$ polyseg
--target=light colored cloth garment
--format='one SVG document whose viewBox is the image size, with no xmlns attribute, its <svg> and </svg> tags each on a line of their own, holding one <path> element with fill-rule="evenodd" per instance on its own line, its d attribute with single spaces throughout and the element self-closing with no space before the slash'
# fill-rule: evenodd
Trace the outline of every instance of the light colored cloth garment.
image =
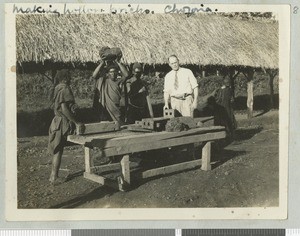
<svg viewBox="0 0 300 236">
<path fill-rule="evenodd" d="M 175 98 L 176 97 L 184 97 L 184 94 L 193 94 L 193 91 L 198 85 L 197 81 L 193 73 L 190 69 L 180 67 L 178 71 L 173 71 L 175 70 L 170 71 L 165 77 L 164 88 L 164 92 L 169 94 L 171 97 L 171 105 L 172 109 L 176 109 L 183 116 L 192 116 L 193 110 L 192 111 L 193 96 L 187 96 L 184 100 Z M 177 72 L 178 83 L 178 87 L 177 85 L 175 89 L 175 84 L 176 74 Z"/>
<path fill-rule="evenodd" d="M 188 116 L 192 117 L 193 113 L 192 106 L 193 100 L 192 96 L 187 96 L 185 100 L 181 100 L 173 97 L 171 97 L 171 105 L 172 109 L 175 109 L 180 112 L 182 116 Z"/>
<path fill-rule="evenodd" d="M 61 151 L 66 144 L 67 138 L 68 135 L 73 133 L 75 129 L 75 124 L 67 119 L 61 112 L 61 104 L 64 103 L 72 110 L 71 107 L 75 105 L 75 102 L 73 94 L 69 86 L 65 84 L 59 84 L 55 87 L 53 101 L 54 99 L 54 110 L 55 116 L 53 119 L 49 128 L 49 138 L 48 149 L 50 154 L 55 154 L 59 151 Z"/>
<path fill-rule="evenodd" d="M 176 90 L 174 86 L 175 82 L 175 71 L 170 71 L 165 77 L 164 88 L 164 92 L 166 92 L 171 95 L 170 96 L 187 93 L 188 94 L 192 94 L 194 89 L 194 88 L 198 87 L 197 81 L 193 73 L 190 69 L 180 67 L 178 71 L 177 70 L 178 83 L 178 87 Z"/>
</svg>

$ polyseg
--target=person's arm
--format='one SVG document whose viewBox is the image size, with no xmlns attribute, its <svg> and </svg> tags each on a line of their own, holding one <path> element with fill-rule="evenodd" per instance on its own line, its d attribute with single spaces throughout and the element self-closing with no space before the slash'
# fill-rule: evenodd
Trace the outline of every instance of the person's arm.
<svg viewBox="0 0 300 236">
<path fill-rule="evenodd" d="M 135 97 L 140 94 L 143 93 L 147 94 L 147 90 L 145 86 L 141 86 L 143 87 L 138 91 L 136 93 L 132 93 L 132 90 L 129 90 L 128 95 L 131 97 Z"/>
<path fill-rule="evenodd" d="M 127 69 L 119 60 L 115 60 L 115 61 L 119 68 L 122 74 L 122 78 L 120 82 L 120 83 L 124 83 L 128 78 L 129 77 L 129 73 Z"/>
<path fill-rule="evenodd" d="M 170 97 L 169 93 L 165 91 L 164 94 L 164 104 L 165 102 L 163 110 L 164 109 L 169 109 L 169 102 L 168 104 L 169 100 L 169 96 Z"/>
<path fill-rule="evenodd" d="M 77 121 L 75 117 L 69 109 L 67 104 L 65 103 L 61 103 L 61 110 L 63 115 L 69 120 L 73 122 L 77 125 L 82 125 L 82 123 Z"/>
<path fill-rule="evenodd" d="M 192 106 L 192 110 L 196 109 L 197 108 L 198 96 L 199 91 L 198 86 L 197 80 L 194 75 L 192 71 L 190 69 L 189 72 L 189 80 L 190 84 L 193 89 L 193 94 L 194 98 Z"/>
<path fill-rule="evenodd" d="M 100 63 L 94 71 L 91 77 L 93 79 L 97 79 L 97 77 L 99 73 L 103 68 L 105 64 L 105 62 L 101 60 L 101 62 Z"/>
<path fill-rule="evenodd" d="M 197 108 L 198 96 L 199 91 L 198 86 L 194 88 L 193 91 L 194 98 L 192 106 L 193 109 L 196 109 Z"/>
<path fill-rule="evenodd" d="M 168 87 L 168 73 L 165 77 L 164 82 L 164 105 L 163 109 L 166 110 L 164 109 L 169 109 L 169 103 L 170 93 Z"/>
<path fill-rule="evenodd" d="M 125 84 L 125 85 L 127 89 L 127 93 L 129 97 L 131 94 L 131 84 L 128 80 Z"/>
</svg>

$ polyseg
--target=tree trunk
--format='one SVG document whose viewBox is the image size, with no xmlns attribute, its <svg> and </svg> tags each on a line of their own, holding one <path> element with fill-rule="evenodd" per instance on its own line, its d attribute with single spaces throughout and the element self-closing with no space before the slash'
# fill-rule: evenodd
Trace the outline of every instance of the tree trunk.
<svg viewBox="0 0 300 236">
<path fill-rule="evenodd" d="M 233 94 L 234 99 L 235 97 L 235 86 L 234 81 L 237 76 L 239 73 L 239 71 L 232 69 L 230 69 L 229 74 L 231 85 L 232 92 Z"/>
<path fill-rule="evenodd" d="M 52 81 L 54 86 L 56 86 L 57 81 L 55 81 L 55 78 L 57 71 L 56 69 L 52 69 L 51 72 Z"/>
<path fill-rule="evenodd" d="M 253 95 L 253 80 L 249 80 L 247 83 L 247 102 L 248 114 L 248 118 L 252 118 L 253 116 L 253 98 L 254 100 Z"/>
<path fill-rule="evenodd" d="M 274 77 L 272 76 L 269 77 L 270 94 L 270 109 L 273 109 L 274 107 L 274 89 L 273 85 Z"/>
<path fill-rule="evenodd" d="M 254 69 L 252 68 L 247 68 L 246 71 L 244 71 L 242 72 L 246 78 L 247 80 L 247 103 L 248 119 L 253 117 L 253 106 L 254 100 L 253 87 Z"/>
<path fill-rule="evenodd" d="M 274 107 L 274 84 L 273 86 L 274 79 L 277 74 L 277 70 L 268 70 L 266 71 L 269 76 L 269 80 L 270 96 L 270 109 L 273 109 Z"/>
</svg>

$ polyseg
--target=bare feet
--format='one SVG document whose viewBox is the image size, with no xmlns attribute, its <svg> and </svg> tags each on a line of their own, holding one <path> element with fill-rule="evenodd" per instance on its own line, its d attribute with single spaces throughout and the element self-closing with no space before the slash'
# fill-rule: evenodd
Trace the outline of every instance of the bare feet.
<svg viewBox="0 0 300 236">
<path fill-rule="evenodd" d="M 56 182 L 58 178 L 58 174 L 56 173 L 54 172 L 56 171 L 52 171 L 50 175 L 50 176 L 49 180 L 51 184 L 55 183 Z"/>
<path fill-rule="evenodd" d="M 65 179 L 56 177 L 57 178 L 53 178 L 51 176 L 49 180 L 51 185 L 55 186 L 61 184 L 65 182 Z"/>
</svg>

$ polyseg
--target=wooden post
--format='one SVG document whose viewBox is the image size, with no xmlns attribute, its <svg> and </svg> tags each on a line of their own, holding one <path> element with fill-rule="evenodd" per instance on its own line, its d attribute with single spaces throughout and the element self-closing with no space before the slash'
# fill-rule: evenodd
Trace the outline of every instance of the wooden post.
<svg viewBox="0 0 300 236">
<path fill-rule="evenodd" d="M 270 96 L 270 109 L 273 109 L 274 107 L 274 89 L 273 85 L 274 79 L 277 74 L 277 70 L 268 70 L 265 72 L 267 72 L 269 76 L 269 80 Z"/>
<path fill-rule="evenodd" d="M 84 147 L 85 153 L 85 172 L 90 173 L 91 173 L 91 167 L 95 166 L 94 165 L 93 158 L 91 153 L 91 149 L 87 147 Z"/>
<path fill-rule="evenodd" d="M 194 161 L 196 159 L 195 152 L 195 144 L 193 143 L 188 145 L 187 144 L 187 149 L 188 155 L 190 155 Z"/>
<path fill-rule="evenodd" d="M 129 159 L 129 155 L 124 155 L 121 161 L 122 176 L 125 183 L 123 183 L 129 185 L 130 183 L 130 170 Z"/>
<path fill-rule="evenodd" d="M 59 82 L 54 80 L 56 79 L 55 78 L 57 71 L 56 69 L 52 69 L 51 72 L 52 81 L 54 86 L 57 86 L 55 85 Z"/>
<path fill-rule="evenodd" d="M 273 109 L 274 107 L 274 99 L 273 101 L 274 96 L 274 92 L 273 83 L 274 77 L 272 76 L 270 76 L 269 79 L 270 95 L 270 109 Z"/>
<path fill-rule="evenodd" d="M 205 78 L 205 73 L 204 66 L 203 65 L 199 65 L 199 67 L 201 74 L 201 78 Z"/>
<path fill-rule="evenodd" d="M 219 70 L 216 70 L 216 75 L 219 76 Z"/>
<path fill-rule="evenodd" d="M 152 107 L 151 100 L 149 95 L 147 95 L 146 98 L 148 108 L 150 117 L 153 118 L 154 118 L 153 108 Z"/>
<path fill-rule="evenodd" d="M 232 94 L 235 99 L 235 87 L 234 82 L 235 78 L 239 75 L 240 72 L 239 71 L 232 68 L 229 69 L 229 74 L 231 85 Z"/>
<path fill-rule="evenodd" d="M 247 80 L 247 103 L 248 115 L 248 119 L 253 117 L 253 104 L 254 100 L 253 89 L 253 83 L 254 73 L 254 69 L 250 68 L 244 73 L 243 71 L 243 73 Z"/>
<path fill-rule="evenodd" d="M 202 151 L 202 162 L 201 169 L 205 171 L 211 170 L 211 163 L 210 165 L 211 159 L 211 142 L 208 142 L 203 146 Z"/>
<path fill-rule="evenodd" d="M 254 100 L 253 95 L 253 80 L 251 80 L 247 82 L 247 100 L 248 114 L 248 118 L 252 118 L 253 116 L 253 98 Z"/>
</svg>

